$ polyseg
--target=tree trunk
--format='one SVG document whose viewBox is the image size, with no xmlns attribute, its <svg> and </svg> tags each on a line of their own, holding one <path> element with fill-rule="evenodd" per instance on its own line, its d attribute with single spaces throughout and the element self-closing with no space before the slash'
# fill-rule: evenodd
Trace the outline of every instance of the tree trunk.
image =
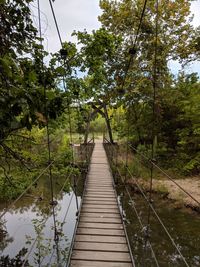
<svg viewBox="0 0 200 267">
<path fill-rule="evenodd" d="M 91 118 L 89 117 L 91 116 L 89 116 L 86 127 L 84 139 L 84 144 L 87 144 L 88 140 L 89 131 Z"/>
<path fill-rule="evenodd" d="M 109 118 L 106 105 L 103 106 L 104 112 L 104 119 L 105 117 L 108 132 L 110 141 L 113 145 L 113 142 L 114 144 L 113 139 L 112 131 Z"/>
</svg>

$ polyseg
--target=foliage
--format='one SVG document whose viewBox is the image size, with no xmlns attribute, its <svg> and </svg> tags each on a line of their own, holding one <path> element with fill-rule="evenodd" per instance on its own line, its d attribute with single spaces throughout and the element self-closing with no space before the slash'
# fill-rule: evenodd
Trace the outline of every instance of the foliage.
<svg viewBox="0 0 200 267">
<path fill-rule="evenodd" d="M 22 266 L 22 265 L 24 262 L 23 258 L 24 258 L 28 250 L 26 248 L 22 248 L 16 256 L 16 257 L 12 259 L 8 256 L 1 256 L 0 259 L 0 264 L 1 266 L 5 266 L 6 267 L 6 266 L 10 267 L 8 266 L 18 267 Z M 29 265 L 28 261 L 24 266 L 29 266 Z"/>
<path fill-rule="evenodd" d="M 127 137 L 129 134 L 129 140 L 133 146 L 140 148 L 142 147 L 145 152 L 150 153 L 152 141 L 154 138 L 154 148 L 158 162 L 166 168 L 173 169 L 184 174 L 199 174 L 199 116 L 200 112 L 199 107 L 199 82 L 196 74 L 186 75 L 184 72 L 180 73 L 177 79 L 171 74 L 168 65 L 169 60 L 179 60 L 179 62 L 186 63 L 198 58 L 198 50 L 197 46 L 199 29 L 194 29 L 191 23 L 192 19 L 190 12 L 190 7 L 191 1 L 179 0 L 181 1 L 159 1 L 158 14 L 158 29 L 156 66 L 155 63 L 155 24 L 156 8 L 154 2 L 148 1 L 144 16 L 139 33 L 137 37 L 136 54 L 129 69 L 124 86 L 125 91 L 118 102 L 122 104 L 123 108 L 116 110 L 120 115 L 113 118 L 113 125 L 118 131 L 119 137 Z M 118 83 L 122 85 L 125 71 L 129 57 L 127 51 L 131 48 L 138 29 L 139 21 L 143 5 L 143 1 L 131 1 L 127 0 L 119 1 L 115 1 L 101 0 L 100 5 L 103 12 L 99 18 L 105 28 L 117 36 L 123 37 L 121 52 L 122 62 L 117 66 L 122 70 L 118 76 Z M 153 88 L 156 87 L 155 112 L 155 116 L 153 116 Z M 153 74 L 156 69 L 156 76 Z M 120 116 L 123 118 L 119 121 Z"/>
<path fill-rule="evenodd" d="M 43 64 L 43 57 L 47 54 L 39 43 L 36 30 L 33 26 L 29 5 L 31 1 L 29 0 L 23 1 L 19 0 L 9 1 L 3 1 L 0 5 L 1 29 L 0 76 L 0 134 L 1 168 L 5 163 L 4 156 L 6 153 L 6 158 L 10 157 L 24 163 L 19 151 L 10 146 L 10 139 L 14 138 L 20 134 L 22 129 L 32 130 L 33 126 L 44 127 L 49 119 L 54 119 L 61 114 L 63 108 L 62 103 L 61 93 L 58 89 L 55 82 L 55 76 L 51 68 Z"/>
</svg>

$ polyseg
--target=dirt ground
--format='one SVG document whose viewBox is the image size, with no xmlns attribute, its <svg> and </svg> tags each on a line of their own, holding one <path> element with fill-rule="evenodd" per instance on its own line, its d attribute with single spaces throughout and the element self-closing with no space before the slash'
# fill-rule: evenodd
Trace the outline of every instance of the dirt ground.
<svg viewBox="0 0 200 267">
<path fill-rule="evenodd" d="M 156 192 L 160 193 L 165 197 L 169 199 L 175 200 L 177 207 L 180 206 L 185 206 L 197 211 L 200 212 L 200 205 L 194 200 L 180 189 L 176 184 L 169 180 L 164 179 L 154 180 L 153 181 L 153 191 Z M 173 180 L 178 184 L 186 191 L 191 195 L 200 203 L 200 179 L 199 175 L 194 177 L 182 179 L 179 179 Z M 137 179 L 137 183 L 138 182 L 142 185 L 144 189 L 148 191 L 149 189 L 149 183 L 148 183 L 142 179 Z M 134 184 L 134 180 L 132 180 L 127 182 L 130 183 Z"/>
<path fill-rule="evenodd" d="M 180 189 L 176 184 L 169 180 L 164 180 L 154 181 L 154 189 L 158 191 L 159 191 L 160 187 L 164 192 L 165 188 L 168 195 L 169 199 L 174 199 L 179 201 L 186 205 L 196 206 L 200 206 L 198 203 Z M 176 182 L 191 195 L 200 203 L 200 177 L 193 177 L 189 178 L 181 179 L 176 179 L 175 182 Z"/>
</svg>

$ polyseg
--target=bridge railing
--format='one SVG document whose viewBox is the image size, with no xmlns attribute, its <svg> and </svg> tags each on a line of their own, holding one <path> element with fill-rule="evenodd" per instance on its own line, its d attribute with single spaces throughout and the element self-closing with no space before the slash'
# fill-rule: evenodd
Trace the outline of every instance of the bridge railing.
<svg viewBox="0 0 200 267">
<path fill-rule="evenodd" d="M 92 154 L 95 144 L 94 140 L 94 136 L 86 143 L 84 143 L 80 144 L 81 150 L 80 154 L 81 152 L 82 161 L 85 165 L 85 174 L 87 174 L 89 167 L 90 162 Z M 69 266 L 70 262 L 71 254 L 72 254 L 72 250 L 75 239 L 76 232 L 79 221 L 79 217 L 82 204 L 82 198 L 80 204 L 78 202 L 76 191 L 79 181 L 74 183 L 74 191 L 76 199 L 77 206 L 76 217 L 76 223 L 74 229 L 72 238 L 71 242 L 67 259 L 66 266 Z M 82 195 L 84 194 L 86 182 L 86 180 L 85 178 Z"/>
<path fill-rule="evenodd" d="M 120 145 L 116 143 L 111 143 L 108 139 L 104 137 L 103 141 L 104 145 L 113 173 L 115 183 L 121 183 L 124 187 L 129 200 L 132 207 L 132 210 L 135 214 L 138 220 L 144 235 L 145 242 L 149 247 L 153 258 L 157 267 L 159 264 L 157 258 L 153 248 L 151 244 L 151 236 L 154 234 L 151 231 L 152 226 L 150 224 L 150 216 L 153 216 L 161 226 L 166 235 L 168 236 L 169 240 L 178 253 L 181 260 L 182 260 L 183 266 L 189 266 L 189 265 L 182 253 L 181 249 L 178 244 L 175 243 L 174 239 L 169 231 L 165 225 L 165 222 L 161 218 L 157 212 L 154 206 L 150 189 L 146 191 L 140 183 L 140 182 L 137 178 L 142 177 L 138 175 L 136 176 L 132 169 L 132 166 L 140 164 L 144 166 L 148 170 L 149 168 L 149 182 L 151 177 L 150 174 L 153 169 L 158 172 L 154 174 L 158 175 L 159 171 L 163 175 L 173 183 L 183 192 L 193 200 L 197 205 L 197 210 L 200 210 L 200 202 L 196 199 L 188 192 L 173 178 L 169 174 L 156 164 L 155 160 L 150 158 L 146 155 L 140 152 L 130 144 L 126 144 Z M 130 192 L 130 188 L 128 180 L 132 180 L 138 191 L 144 199 L 147 204 L 148 210 L 147 222 L 144 221 L 136 207 L 135 202 Z"/>
<path fill-rule="evenodd" d="M 89 166 L 90 160 L 94 147 L 95 143 L 94 142 L 94 137 L 93 137 L 86 143 L 84 143 L 80 144 L 81 152 L 80 150 L 82 161 L 86 163 L 87 166 Z"/>
</svg>

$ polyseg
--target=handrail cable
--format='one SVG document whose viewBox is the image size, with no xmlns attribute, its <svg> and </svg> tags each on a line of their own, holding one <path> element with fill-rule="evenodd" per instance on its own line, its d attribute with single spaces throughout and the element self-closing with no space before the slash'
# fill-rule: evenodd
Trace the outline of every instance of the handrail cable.
<svg viewBox="0 0 200 267">
<path fill-rule="evenodd" d="M 46 168 L 42 170 L 42 172 L 33 180 L 35 181 L 32 181 L 26 189 L 20 194 L 18 198 L 13 201 L 5 210 L 0 216 L 0 220 L 10 209 L 10 208 L 14 206 L 24 195 L 38 180 L 48 169 L 54 162 L 53 160 Z"/>
<path fill-rule="evenodd" d="M 125 178 L 123 178 L 120 171 L 118 167 L 117 166 L 117 170 L 122 182 L 124 187 L 131 202 L 131 204 L 135 212 L 137 218 L 141 227 L 142 231 L 146 228 L 145 227 L 144 224 L 143 224 L 138 212 L 135 206 L 133 199 L 132 199 L 129 191 L 127 187 L 125 182 L 126 180 L 127 171 L 125 173 Z M 157 267 L 159 267 L 158 261 L 157 259 L 154 251 L 150 241 L 148 240 L 146 240 L 145 243 L 146 246 L 148 244 L 150 248 L 152 255 L 153 258 Z M 126 160 L 124 163 L 126 167 L 128 166 Z M 104 140 L 107 140 L 111 145 L 111 143 L 108 139 L 104 138 Z M 113 162 L 114 162 L 112 158 L 113 152 L 111 156 L 111 160 Z M 114 147 L 116 151 L 116 147 L 112 144 L 112 147 Z M 109 156 L 110 158 L 110 155 L 108 155 Z M 125 169 L 127 170 L 127 168 Z M 127 157 L 127 154 L 126 155 Z"/>
<path fill-rule="evenodd" d="M 141 227 L 141 230 L 144 230 L 145 228 L 144 224 L 143 224 L 138 212 L 138 211 L 135 205 L 134 201 L 131 196 L 129 191 L 125 183 L 125 178 L 124 180 L 119 169 L 118 167 L 117 170 L 123 183 L 124 187 L 126 191 L 132 206 L 135 212 L 137 218 Z M 159 267 L 158 261 L 155 254 L 154 250 L 150 241 L 151 240 L 147 240 L 147 242 L 149 245 L 152 255 L 153 258 L 157 267 Z"/>
<path fill-rule="evenodd" d="M 62 227 L 61 227 L 62 229 L 65 222 L 67 215 L 69 211 L 70 206 L 74 195 L 75 195 L 75 191 L 74 190 L 70 200 L 69 204 L 64 217 L 62 223 Z M 48 264 L 49 267 L 55 250 L 55 248 L 54 248 L 50 258 L 50 260 Z M 78 184 L 80 180 L 79 178 L 81 177 L 79 177 L 76 185 L 78 186 Z"/>
<path fill-rule="evenodd" d="M 71 196 L 69 203 L 69 204 L 65 213 L 62 223 L 61 229 L 62 231 L 64 223 L 66 223 L 66 221 L 65 221 L 69 211 L 72 201 L 72 200 L 74 196 L 74 192 Z M 52 260 L 55 249 L 55 247 L 54 247 L 49 261 L 47 266 L 52 266 L 50 265 Z"/>
<path fill-rule="evenodd" d="M 174 178 L 173 178 L 165 171 L 151 159 L 142 153 L 137 150 L 136 148 L 129 144 L 130 149 L 131 148 L 142 157 L 149 162 L 162 173 L 172 182 L 179 188 L 187 195 L 192 199 L 199 205 L 200 205 L 200 201 L 199 201 L 194 197 L 187 191 L 178 183 L 176 182 Z M 140 162 L 142 163 L 141 160 Z"/>
<path fill-rule="evenodd" d="M 38 234 L 29 250 L 24 260 L 22 267 L 24 267 L 28 259 L 28 258 L 30 255 L 37 241 L 39 235 L 42 231 L 42 229 L 41 229 Z M 69 209 L 72 201 L 72 199 L 71 199 L 68 206 L 67 211 L 65 215 L 65 220 L 68 214 Z M 65 181 L 65 184 L 66 182 L 70 177 L 73 172 L 71 171 L 69 175 L 67 177 Z M 64 186 L 64 184 L 58 194 L 59 195 L 63 192 Z M 50 217 L 51 216 L 47 217 L 43 223 L 42 224 L 44 225 Z M 74 190 L 72 194 L 74 195 L 75 194 Z M 78 181 L 79 183 L 79 178 Z M 52 213 L 51 214 L 52 216 Z"/>
<path fill-rule="evenodd" d="M 13 236 L 14 239 L 15 237 L 16 232 L 20 229 L 18 228 L 20 228 L 24 225 L 31 225 L 32 227 L 32 224 L 30 223 L 25 223 L 27 224 L 23 224 L 21 225 L 17 228 L 12 236 Z M 60 193 L 62 189 L 62 192 L 64 188 L 66 184 L 66 182 L 69 180 L 67 179 L 71 176 L 71 172 L 73 171 L 71 171 L 65 181 L 60 191 Z"/>
<path fill-rule="evenodd" d="M 41 228 L 40 232 L 39 230 L 36 237 L 37 238 L 35 238 L 33 243 L 28 252 L 26 255 L 25 259 L 24 259 L 22 267 L 24 267 L 35 245 L 39 235 L 40 235 L 43 229 Z M 64 189 L 64 187 L 66 183 L 69 179 L 73 172 L 71 171 L 65 180 L 64 184 L 63 185 L 58 193 L 59 196 L 63 191 Z M 50 218 L 53 213 L 51 211 L 51 213 L 48 217 L 48 214 L 46 218 L 42 223 L 42 225 L 46 225 L 45 224 L 49 218 Z M 69 203 L 71 206 L 71 201 Z M 74 194 L 74 193 L 75 192 L 71 193 Z"/>
<path fill-rule="evenodd" d="M 179 248 L 175 242 L 174 241 L 174 240 L 166 227 L 158 214 L 153 206 L 150 202 L 148 198 L 145 194 L 144 192 L 132 174 L 129 168 L 128 167 L 128 171 L 131 176 L 134 180 L 138 188 L 146 201 L 153 212 L 155 216 L 163 228 L 165 232 L 169 238 L 173 245 L 176 249 L 183 261 L 187 267 L 190 267 L 185 258 L 182 254 Z"/>
<path fill-rule="evenodd" d="M 159 223 L 160 223 L 171 242 L 176 249 L 186 266 L 189 267 L 189 265 L 186 260 L 184 256 L 182 254 L 179 248 L 174 241 L 174 240 L 164 224 L 160 217 L 153 206 L 144 192 L 139 184 L 135 178 L 132 174 L 128 166 L 127 168 L 123 159 L 122 161 L 123 165 L 126 167 L 128 171 L 130 176 L 134 179 L 135 183 L 145 200 L 146 201 L 153 212 Z"/>
<path fill-rule="evenodd" d="M 75 226 L 74 231 L 71 242 L 69 250 L 69 252 L 65 267 L 69 267 L 70 261 L 71 256 L 74 243 L 75 239 L 76 232 L 80 218 L 80 212 L 78 212 L 77 217 L 77 218 Z M 83 198 L 85 194 L 86 190 L 86 185 L 88 181 L 87 180 L 87 175 L 86 178 L 84 182 L 84 187 L 82 196 L 83 196 L 81 200 L 80 207 L 79 205 L 79 210 L 81 210 L 83 203 Z M 92 150 L 91 149 L 88 159 L 88 164 L 90 163 Z"/>
</svg>

